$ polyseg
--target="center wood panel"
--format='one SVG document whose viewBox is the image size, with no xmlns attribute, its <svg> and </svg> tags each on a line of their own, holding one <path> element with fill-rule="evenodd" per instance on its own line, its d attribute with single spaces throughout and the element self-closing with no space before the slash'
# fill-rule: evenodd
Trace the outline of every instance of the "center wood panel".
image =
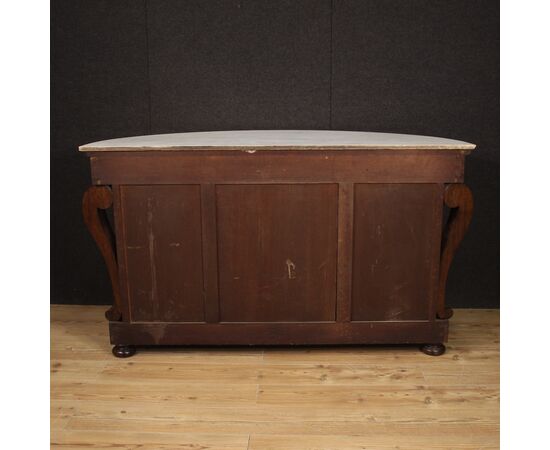
<svg viewBox="0 0 550 450">
<path fill-rule="evenodd" d="M 131 321 L 197 322 L 204 321 L 203 276 L 201 237 L 201 218 L 200 187 L 195 185 L 142 185 L 142 186 L 121 186 L 121 201 L 123 220 L 124 246 L 122 250 L 125 255 L 127 264 L 128 293 Z"/>
<path fill-rule="evenodd" d="M 353 280 L 352 297 L 352 321 L 429 320 L 435 294 L 441 238 L 441 228 L 443 201 L 443 184 L 356 184 L 355 191 Z"/>
<path fill-rule="evenodd" d="M 220 315 L 222 322 L 272 322 L 335 321 L 336 292 L 337 230 L 338 190 L 337 184 L 300 184 L 278 185 L 218 185 L 216 189 L 218 240 Z"/>
</svg>

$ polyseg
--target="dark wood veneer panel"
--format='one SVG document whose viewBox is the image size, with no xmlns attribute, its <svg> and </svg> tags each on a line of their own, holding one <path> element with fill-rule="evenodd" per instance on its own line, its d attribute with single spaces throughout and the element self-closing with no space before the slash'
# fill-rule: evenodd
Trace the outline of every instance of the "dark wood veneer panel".
<svg viewBox="0 0 550 450">
<path fill-rule="evenodd" d="M 355 188 L 354 242 L 352 311 L 352 320 L 376 320 L 385 321 L 429 319 L 433 309 L 434 287 L 437 274 L 441 233 L 442 198 L 443 186 L 439 184 L 358 184 Z"/>
<path fill-rule="evenodd" d="M 334 184 L 290 185 L 218 185 L 216 190 L 217 208 L 220 309 L 221 321 L 236 322 L 318 321 L 334 321 L 336 305 L 337 216 L 338 204 L 338 185 Z"/>
<path fill-rule="evenodd" d="M 111 343 L 116 344 L 121 343 L 135 345 L 248 345 L 296 345 L 353 344 L 422 344 L 428 342 L 443 342 L 447 340 L 448 320 L 439 320 L 434 322 L 421 321 L 324 323 L 315 322 L 305 323 L 234 323 L 212 324 L 154 323 L 129 324 L 124 322 L 109 322 Z"/>
<path fill-rule="evenodd" d="M 352 276 L 353 231 L 354 183 L 341 183 L 339 186 L 338 211 L 338 257 L 337 268 L 338 272 L 337 289 L 337 322 L 349 322 L 351 319 Z"/>
<path fill-rule="evenodd" d="M 96 153 L 91 156 L 92 180 L 94 184 L 171 184 L 220 183 L 280 183 L 306 182 L 325 183 L 346 182 L 369 183 L 454 183 L 463 181 L 464 153 L 455 151 L 433 150 L 395 150 L 391 151 L 325 150 L 259 150 L 252 153 L 237 150 L 209 151 L 191 151 L 185 151 Z"/>
<path fill-rule="evenodd" d="M 121 208 L 125 239 L 124 252 L 127 264 L 128 294 L 132 321 L 184 321 L 191 322 L 204 320 L 203 280 L 203 261 L 201 243 L 201 211 L 200 186 L 190 185 L 159 185 L 155 186 L 121 186 Z"/>
</svg>

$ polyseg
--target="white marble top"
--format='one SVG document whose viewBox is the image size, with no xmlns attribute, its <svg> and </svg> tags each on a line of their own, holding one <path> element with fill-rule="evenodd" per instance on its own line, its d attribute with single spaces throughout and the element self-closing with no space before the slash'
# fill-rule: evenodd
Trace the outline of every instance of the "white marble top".
<svg viewBox="0 0 550 450">
<path fill-rule="evenodd" d="M 288 149 L 390 149 L 443 150 L 471 150 L 475 148 L 474 144 L 456 140 L 427 136 L 366 132 L 343 131 L 298 130 L 249 130 L 245 131 L 223 131 L 164 134 L 130 137 L 100 141 L 80 146 L 79 150 L 83 152 L 110 151 L 182 150 L 221 149 L 242 150 L 246 151 Z"/>
</svg>

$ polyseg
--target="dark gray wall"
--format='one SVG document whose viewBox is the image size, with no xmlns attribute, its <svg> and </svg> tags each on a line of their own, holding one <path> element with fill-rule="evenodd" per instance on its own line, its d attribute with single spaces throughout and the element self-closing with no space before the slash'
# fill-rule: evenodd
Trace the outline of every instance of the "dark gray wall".
<svg viewBox="0 0 550 450">
<path fill-rule="evenodd" d="M 76 152 L 79 144 L 103 139 L 153 133 L 239 129 L 328 129 L 376 131 L 434 135 L 475 142 L 479 148 L 468 158 L 466 180 L 474 192 L 476 209 L 471 228 L 457 256 L 448 281 L 448 300 L 452 307 L 496 307 L 499 300 L 499 2 L 495 0 L 217 0 L 113 0 L 52 0 L 52 303 L 101 304 L 111 302 L 108 278 L 100 256 L 83 225 L 80 212 L 81 195 L 89 183 L 88 160 Z"/>
</svg>

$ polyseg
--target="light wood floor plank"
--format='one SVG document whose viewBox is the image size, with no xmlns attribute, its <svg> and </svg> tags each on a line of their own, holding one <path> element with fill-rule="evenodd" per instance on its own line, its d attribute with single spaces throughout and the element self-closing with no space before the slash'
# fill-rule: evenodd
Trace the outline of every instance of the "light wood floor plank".
<svg viewBox="0 0 550 450">
<path fill-rule="evenodd" d="M 122 401 L 112 400 L 71 400 L 61 399 L 55 401 L 55 405 L 52 409 L 52 416 L 69 418 L 112 419 L 165 420 L 183 421 L 187 422 L 198 421 L 213 423 L 249 423 L 252 428 L 255 423 L 270 424 L 277 427 L 282 423 L 330 422 L 339 423 L 363 421 L 381 423 L 416 423 L 493 424 L 498 423 L 498 412 L 493 408 L 482 410 L 456 410 L 448 409 L 443 415 L 438 408 L 418 407 L 405 408 L 401 406 L 387 407 L 368 407 L 353 404 L 331 405 L 330 409 L 323 405 L 313 407 L 290 404 L 284 405 L 253 405 L 255 406 L 198 404 L 190 406 L 189 402 L 161 402 L 126 400 Z"/>
<path fill-rule="evenodd" d="M 389 443 L 391 437 L 401 433 L 414 434 L 416 442 L 429 444 L 430 440 L 445 435 L 449 436 L 463 434 L 465 439 L 469 437 L 471 443 L 477 443 L 481 440 L 494 442 L 494 435 L 495 424 L 477 424 L 473 427 L 468 423 L 381 423 L 371 420 L 354 420 L 333 422 L 329 421 L 312 421 L 304 420 L 300 422 L 285 420 L 268 422 L 232 420 L 228 416 L 226 421 L 186 420 L 179 420 L 161 419 L 155 420 L 133 419 L 96 419 L 84 417 L 76 417 L 71 419 L 68 425 L 69 430 L 108 431 L 120 430 L 125 432 L 138 431 L 146 429 L 150 432 L 167 433 L 199 433 L 269 435 L 296 436 L 312 435 L 317 436 L 367 436 L 371 438 L 377 437 L 373 442 L 384 442 Z"/>
<path fill-rule="evenodd" d="M 468 427 L 463 427 L 461 431 L 443 436 L 443 431 L 449 431 L 440 429 L 433 432 L 425 433 L 426 425 L 411 430 L 407 429 L 401 431 L 399 427 L 388 430 L 381 430 L 367 436 L 336 435 L 310 436 L 288 436 L 256 435 L 251 436 L 249 450 L 374 450 L 391 449 L 424 450 L 428 448 L 435 448 L 443 450 L 455 450 L 464 449 L 473 450 L 498 448 L 498 442 L 491 437 L 481 433 L 471 434 L 467 431 Z"/>
<path fill-rule="evenodd" d="M 452 318 L 447 354 L 436 358 L 423 355 L 414 347 L 200 348 L 139 349 L 135 356 L 127 360 L 115 359 L 111 354 L 104 306 L 51 306 L 51 429 L 53 449 L 109 448 L 172 449 L 306 450 L 387 449 L 497 449 L 499 436 L 499 310 L 457 310 Z"/>
<path fill-rule="evenodd" d="M 232 450 L 246 450 L 248 446 L 249 435 L 200 434 L 190 433 L 167 433 L 117 430 L 112 431 L 98 430 L 69 430 L 57 433 L 52 433 L 52 449 L 79 448 L 120 448 L 133 449 L 137 448 L 160 449 L 213 450 L 217 449 Z"/>
</svg>

